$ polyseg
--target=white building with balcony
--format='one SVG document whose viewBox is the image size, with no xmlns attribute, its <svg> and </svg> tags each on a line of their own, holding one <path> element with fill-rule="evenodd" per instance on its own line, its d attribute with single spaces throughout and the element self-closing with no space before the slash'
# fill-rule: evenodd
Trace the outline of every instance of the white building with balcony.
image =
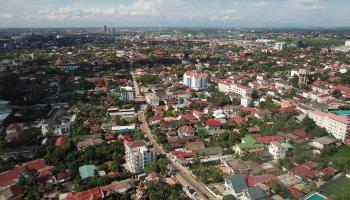
<svg viewBox="0 0 350 200">
<path fill-rule="evenodd" d="M 207 81 L 208 75 L 205 73 L 204 73 L 197 71 L 188 71 L 184 74 L 183 79 L 183 84 L 193 89 L 194 90 L 198 91 L 199 90 L 203 90 L 207 88 Z"/>
<path fill-rule="evenodd" d="M 131 173 L 135 173 L 142 172 L 148 164 L 156 160 L 156 154 L 154 149 L 153 148 L 149 148 L 149 145 L 143 140 L 137 140 L 139 141 L 125 142 L 124 144 L 126 156 L 126 162 L 127 166 Z"/>
<path fill-rule="evenodd" d="M 308 115 L 316 124 L 317 125 L 324 128 L 337 139 L 343 141 L 349 136 L 350 132 L 350 120 L 348 116 L 344 115 L 338 115 L 333 113 L 329 113 L 323 112 L 319 110 L 309 111 Z"/>
<path fill-rule="evenodd" d="M 284 145 L 276 141 L 271 141 L 268 147 L 269 154 L 270 153 L 276 161 L 278 159 L 282 159 L 286 158 L 288 150 L 288 148 Z"/>
</svg>

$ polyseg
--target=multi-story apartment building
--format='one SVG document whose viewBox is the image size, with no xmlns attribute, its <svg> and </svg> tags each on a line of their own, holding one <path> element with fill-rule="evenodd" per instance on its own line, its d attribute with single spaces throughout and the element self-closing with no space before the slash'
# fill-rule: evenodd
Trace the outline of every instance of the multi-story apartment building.
<svg viewBox="0 0 350 200">
<path fill-rule="evenodd" d="M 207 81 L 208 75 L 205 73 L 200 72 L 196 71 L 188 71 L 184 74 L 183 79 L 183 84 L 193 89 L 194 90 L 202 90 L 207 88 Z"/>
<path fill-rule="evenodd" d="M 348 116 L 339 115 L 332 113 L 326 113 L 319 110 L 315 110 L 308 113 L 308 116 L 315 121 L 316 125 L 317 125 L 324 128 L 337 139 L 340 140 L 344 141 L 350 133 L 350 120 Z"/>
<path fill-rule="evenodd" d="M 134 93 L 133 88 L 129 86 L 124 86 L 126 87 L 121 87 L 120 90 L 120 94 L 119 99 L 123 101 L 134 101 Z"/>
<path fill-rule="evenodd" d="M 276 50 L 285 50 L 287 48 L 287 44 L 284 42 L 276 42 L 274 48 Z"/>
<path fill-rule="evenodd" d="M 156 160 L 156 154 L 154 149 L 149 147 L 149 145 L 143 140 L 137 140 L 139 141 L 127 142 L 124 143 L 126 156 L 126 162 L 130 172 L 135 173 L 142 172 L 147 165 L 152 162 Z"/>
<path fill-rule="evenodd" d="M 218 83 L 218 87 L 220 92 L 229 93 L 227 92 L 232 92 L 238 94 L 242 96 L 250 96 L 253 90 L 249 87 L 241 85 L 230 80 L 220 80 Z"/>
<path fill-rule="evenodd" d="M 287 155 L 288 148 L 284 145 L 276 141 L 273 141 L 269 143 L 268 150 L 271 155 L 272 155 L 275 160 L 280 159 L 284 159 Z"/>
</svg>

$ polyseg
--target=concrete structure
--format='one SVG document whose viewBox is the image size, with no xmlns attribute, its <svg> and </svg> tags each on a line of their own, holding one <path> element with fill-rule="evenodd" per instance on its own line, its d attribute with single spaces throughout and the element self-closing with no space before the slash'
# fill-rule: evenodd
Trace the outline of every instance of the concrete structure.
<svg viewBox="0 0 350 200">
<path fill-rule="evenodd" d="M 207 88 L 207 79 L 208 75 L 204 73 L 196 71 L 188 71 L 184 74 L 183 79 L 183 84 L 195 90 L 202 90 Z"/>
<path fill-rule="evenodd" d="M 307 84 L 308 76 L 310 74 L 310 70 L 308 69 L 299 69 L 298 73 L 299 79 L 299 84 Z"/>
<path fill-rule="evenodd" d="M 220 92 L 229 93 L 227 92 L 232 92 L 238 94 L 242 96 L 250 96 L 253 90 L 250 87 L 241 85 L 233 82 L 234 81 L 228 80 L 220 80 L 218 83 L 218 88 Z"/>
<path fill-rule="evenodd" d="M 278 51 L 285 50 L 287 48 L 287 44 L 284 42 L 276 42 L 274 48 L 276 50 L 280 50 Z"/>
<path fill-rule="evenodd" d="M 152 93 L 149 93 L 145 95 L 146 102 L 150 105 L 153 106 L 158 106 L 159 104 L 160 99 L 156 94 Z"/>
<path fill-rule="evenodd" d="M 152 162 L 156 160 L 156 154 L 154 149 L 149 147 L 145 141 L 143 140 L 138 140 L 140 141 L 126 142 L 124 143 L 126 156 L 126 162 L 130 172 L 135 173 L 142 172 L 147 165 Z"/>
<path fill-rule="evenodd" d="M 121 87 L 120 90 L 120 94 L 119 99 L 125 101 L 134 101 L 134 93 L 133 88 L 129 86 L 124 86 L 126 87 Z"/>
<path fill-rule="evenodd" d="M 237 175 L 233 175 L 225 179 L 225 194 L 231 194 L 236 198 L 240 198 L 243 194 L 244 190 L 246 190 L 248 189 L 248 185 L 247 184 L 244 176 L 240 174 L 235 174 Z"/>
<path fill-rule="evenodd" d="M 288 148 L 284 145 L 276 141 L 271 141 L 268 147 L 269 154 L 270 153 L 276 161 L 278 159 L 283 159 L 287 156 Z"/>
<path fill-rule="evenodd" d="M 315 110 L 308 113 L 308 116 L 315 121 L 316 125 L 317 125 L 324 128 L 337 139 L 340 140 L 345 141 L 346 138 L 349 137 L 350 131 L 350 120 L 348 116 L 336 115 L 338 114 L 330 113 L 326 113 L 319 110 Z"/>
</svg>

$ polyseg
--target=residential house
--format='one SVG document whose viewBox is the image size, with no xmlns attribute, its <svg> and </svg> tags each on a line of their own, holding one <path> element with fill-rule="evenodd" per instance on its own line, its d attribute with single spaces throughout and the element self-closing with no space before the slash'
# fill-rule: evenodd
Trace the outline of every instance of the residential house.
<svg viewBox="0 0 350 200">
<path fill-rule="evenodd" d="M 237 144 L 233 147 L 235 151 L 238 155 L 242 155 L 246 153 L 253 152 L 257 152 L 263 150 L 264 150 L 264 145 L 260 143 L 255 139 L 252 136 L 248 135 L 241 139 L 242 141 L 241 143 Z"/>
<path fill-rule="evenodd" d="M 11 123 L 11 124 L 7 126 L 6 131 L 6 138 L 5 136 L 6 141 L 10 142 L 11 141 L 15 139 L 17 139 L 23 134 L 24 130 L 24 124 L 22 123 Z"/>
<path fill-rule="evenodd" d="M 231 194 L 236 198 L 240 198 L 243 194 L 244 190 L 246 190 L 248 189 L 248 185 L 247 184 L 244 176 L 240 174 L 235 174 L 225 179 L 225 194 Z"/>
<path fill-rule="evenodd" d="M 207 130 L 210 131 L 216 131 L 220 130 L 220 129 L 223 124 L 218 120 L 213 119 L 209 119 L 205 121 L 205 125 Z"/>
<path fill-rule="evenodd" d="M 58 118 L 50 118 L 45 120 L 44 120 L 41 126 L 41 130 L 43 135 L 45 135 L 48 133 L 52 133 L 56 135 L 61 135 L 69 133 L 71 129 L 71 124 L 69 119 L 65 118 L 60 119 Z"/>
<path fill-rule="evenodd" d="M 145 94 L 145 98 L 147 103 L 152 106 L 158 106 L 159 104 L 160 99 L 156 94 L 152 93 L 147 93 L 149 94 Z"/>
<path fill-rule="evenodd" d="M 240 199 L 241 200 L 267 200 L 267 196 L 265 192 L 258 186 L 253 186 L 251 187 L 250 187 L 246 190 L 244 190 L 242 195 Z"/>
<path fill-rule="evenodd" d="M 60 195 L 60 200 L 85 200 L 89 199 L 94 200 L 101 200 L 105 198 L 104 192 L 103 191 L 101 187 L 96 187 L 98 188 L 93 188 L 85 191 L 79 192 L 73 192 L 67 193 Z"/>
<path fill-rule="evenodd" d="M 336 139 L 333 138 L 329 136 L 322 136 L 324 137 L 317 138 L 312 140 L 309 144 L 311 146 L 317 149 L 320 149 L 321 150 L 328 146 L 332 144 L 335 144 L 336 143 Z"/>
<path fill-rule="evenodd" d="M 187 125 L 180 127 L 177 132 L 179 137 L 181 138 L 184 137 L 193 137 L 195 133 L 195 129 L 191 126 Z"/>
<path fill-rule="evenodd" d="M 204 143 L 199 141 L 195 141 L 197 142 L 190 142 L 186 143 L 185 147 L 185 151 L 195 153 L 201 149 L 204 149 L 205 147 Z"/>
</svg>

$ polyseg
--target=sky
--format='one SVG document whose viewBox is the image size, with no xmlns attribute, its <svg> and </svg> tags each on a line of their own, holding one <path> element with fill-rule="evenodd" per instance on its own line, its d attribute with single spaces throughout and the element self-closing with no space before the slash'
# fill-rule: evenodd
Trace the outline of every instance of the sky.
<svg viewBox="0 0 350 200">
<path fill-rule="evenodd" d="M 350 0 L 0 0 L 0 28 L 21 27 L 103 27 L 105 24 L 110 27 L 301 27 L 318 26 L 327 27 L 350 26 Z"/>
</svg>

